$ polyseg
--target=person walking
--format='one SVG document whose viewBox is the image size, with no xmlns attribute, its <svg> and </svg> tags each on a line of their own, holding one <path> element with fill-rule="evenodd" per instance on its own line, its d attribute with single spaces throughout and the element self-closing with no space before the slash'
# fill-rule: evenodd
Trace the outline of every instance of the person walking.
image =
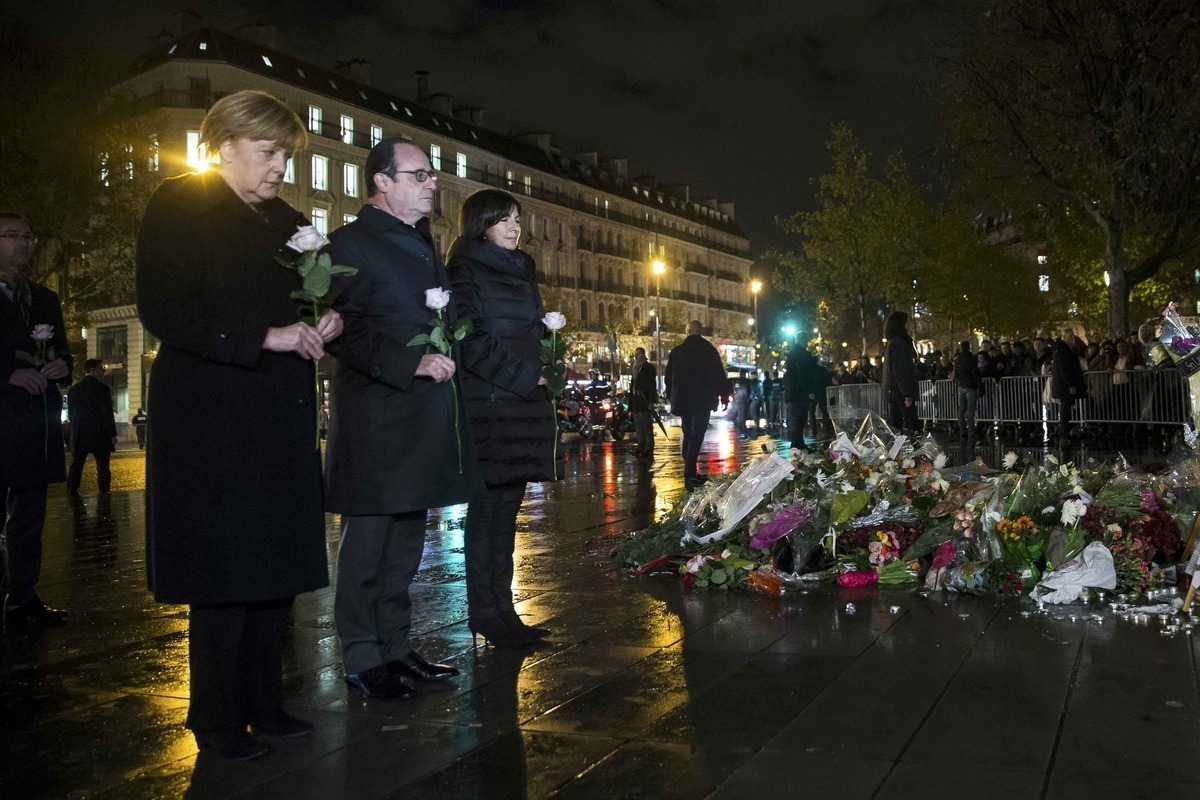
<svg viewBox="0 0 1200 800">
<path fill-rule="evenodd" d="M 549 630 L 524 623 L 514 608 L 512 593 L 517 516 L 529 482 L 555 480 L 554 440 L 557 433 L 553 405 L 542 373 L 541 342 L 547 331 L 542 321 L 545 312 L 536 280 L 536 267 L 532 258 L 519 248 L 521 205 L 511 194 L 489 188 L 467 197 L 460 211 L 460 236 L 449 249 L 448 266 L 457 315 L 472 321 L 472 331 L 462 342 L 460 379 L 472 438 L 484 484 L 472 493 L 465 522 L 464 540 L 469 630 L 502 647 L 527 645 L 547 634 Z"/>
<path fill-rule="evenodd" d="M 701 336 L 702 326 L 698 320 L 688 322 L 686 339 L 671 351 L 665 371 L 665 390 L 671 404 L 671 411 L 682 419 L 682 452 L 685 489 L 694 489 L 708 480 L 698 472 L 698 459 L 711 414 L 729 395 L 729 383 L 719 354 L 714 346 Z"/>
<path fill-rule="evenodd" d="M 85 377 L 68 391 L 68 412 L 70 424 L 70 446 L 72 459 L 66 486 L 68 496 L 77 498 L 82 474 L 87 457 L 90 453 L 96 461 L 99 494 L 108 494 L 111 489 L 110 455 L 116 450 L 116 430 L 111 390 L 101 379 L 105 372 L 103 362 L 98 359 L 87 359 L 84 364 Z"/>
<path fill-rule="evenodd" d="M 634 354 L 634 365 L 630 383 L 629 404 L 634 423 L 638 444 L 634 452 L 640 459 L 652 458 L 654 449 L 653 416 L 652 411 L 658 398 L 657 387 L 657 372 L 655 366 L 649 363 L 645 348 L 637 347 Z"/>
<path fill-rule="evenodd" d="M 29 278 L 29 267 L 36 240 L 24 218 L 15 212 L 1 212 L 0 217 L 0 532 L 3 543 L 3 571 L 0 627 L 6 636 L 33 635 L 42 628 L 66 625 L 68 612 L 47 607 L 36 591 L 40 573 L 48 484 L 64 482 L 66 475 L 61 419 L 62 395 L 58 383 L 69 378 L 73 361 L 69 353 L 59 296 Z"/>
<path fill-rule="evenodd" d="M 218 99 L 201 123 L 200 141 L 213 161 L 211 168 L 164 181 L 149 200 L 138 237 L 136 261 L 137 305 L 142 324 L 161 341 L 150 382 L 148 412 L 155 420 L 155 435 L 147 440 L 147 584 L 159 602 L 189 604 L 190 703 L 185 723 L 201 748 L 238 761 L 264 755 L 268 748 L 247 729 L 282 739 L 310 734 L 314 725 L 282 708 L 282 635 L 295 595 L 328 585 L 320 457 L 317 447 L 313 364 L 343 329 L 339 314 L 329 311 L 313 326 L 300 321 L 292 293 L 302 286 L 296 272 L 282 268 L 274 259 L 307 220 L 278 196 L 290 156 L 307 142 L 304 126 L 287 105 L 265 92 L 245 90 Z"/>
<path fill-rule="evenodd" d="M 965 340 L 960 342 L 959 350 L 954 359 L 954 376 L 958 390 L 958 407 L 959 439 L 974 441 L 977 435 L 976 422 L 980 392 L 983 385 L 978 369 L 976 357 L 970 352 L 970 342 Z"/>
<path fill-rule="evenodd" d="M 911 434 L 919 429 L 916 404 L 919 389 L 916 367 L 916 353 L 912 338 L 906 330 L 907 314 L 901 311 L 892 311 L 885 320 L 884 333 L 886 343 L 881 380 L 882 387 L 887 405 L 887 423 L 896 431 L 903 431 Z"/>
<path fill-rule="evenodd" d="M 146 437 L 148 418 L 143 408 L 138 408 L 137 412 L 131 421 L 135 429 L 139 449 L 144 450 L 146 442 Z"/>
<path fill-rule="evenodd" d="M 447 290 L 451 282 L 435 250 L 429 219 L 438 177 L 424 151 L 404 139 L 388 138 L 371 147 L 364 166 L 368 199 L 355 220 L 333 232 L 327 251 L 333 262 L 357 268 L 357 275 L 338 279 L 335 307 L 344 315 L 345 333 L 337 349 L 337 366 L 332 382 L 326 465 L 326 509 L 341 516 L 341 540 L 337 556 L 334 613 L 347 686 L 369 698 L 407 698 L 416 691 L 407 680 L 442 681 L 458 674 L 455 668 L 426 662 L 411 642 L 412 605 L 409 588 L 423 554 L 428 510 L 469 501 L 474 465 L 452 358 L 407 343 L 420 334 L 430 334 L 431 306 L 443 302 L 435 290 Z M 453 302 L 442 309 L 450 331 L 457 321 Z"/>
</svg>

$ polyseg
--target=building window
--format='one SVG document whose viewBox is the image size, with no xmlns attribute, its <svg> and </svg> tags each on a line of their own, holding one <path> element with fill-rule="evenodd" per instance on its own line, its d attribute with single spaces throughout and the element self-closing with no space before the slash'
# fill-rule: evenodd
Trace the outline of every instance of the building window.
<svg viewBox="0 0 1200 800">
<path fill-rule="evenodd" d="M 524 176 L 523 180 L 524 188 L 524 193 L 527 195 L 531 195 L 532 185 L 532 180 L 530 176 Z"/>
<path fill-rule="evenodd" d="M 1040 292 L 1050 292 L 1050 275 L 1042 274 L 1038 276 L 1038 287 Z"/>
<path fill-rule="evenodd" d="M 328 213 L 326 209 L 313 207 L 311 211 L 311 220 L 314 227 L 323 235 L 328 234 Z"/>
<path fill-rule="evenodd" d="M 513 185 L 514 179 L 514 173 L 510 170 L 506 170 L 505 173 L 506 185 L 510 187 Z"/>
<path fill-rule="evenodd" d="M 284 182 L 291 184 L 295 184 L 294 157 L 289 157 L 286 165 L 284 177 Z"/>
<path fill-rule="evenodd" d="M 1048 257 L 1044 255 L 1037 255 L 1037 263 L 1042 266 L 1048 262 Z"/>
<path fill-rule="evenodd" d="M 148 160 L 147 166 L 149 171 L 154 172 L 159 171 L 159 139 L 157 134 L 149 136 L 150 142 Z"/>
<path fill-rule="evenodd" d="M 328 186 L 328 158 L 318 155 L 311 156 L 311 185 L 313 189 L 322 190 L 327 190 Z"/>
<path fill-rule="evenodd" d="M 358 165 L 351 163 L 345 163 L 343 167 L 343 193 L 346 197 L 359 198 L 359 170 Z"/>
<path fill-rule="evenodd" d="M 186 162 L 189 167 L 200 168 L 205 165 L 205 152 L 203 147 L 200 143 L 200 134 L 198 130 L 188 130 L 186 134 L 187 160 Z"/>
<path fill-rule="evenodd" d="M 310 131 L 316 133 L 320 134 L 322 126 L 322 108 L 310 105 L 308 117 L 308 126 Z"/>
<path fill-rule="evenodd" d="M 353 144 L 354 130 L 354 121 L 352 117 L 347 115 L 340 115 L 340 134 L 342 143 Z"/>
<path fill-rule="evenodd" d="M 383 137 L 382 127 L 377 125 L 370 125 L 370 146 L 373 147 L 381 141 Z"/>
<path fill-rule="evenodd" d="M 344 225 L 350 224 L 356 220 L 358 216 L 351 214 L 343 214 L 342 220 Z"/>
<path fill-rule="evenodd" d="M 581 324 L 586 325 L 588 321 L 588 304 L 586 300 L 580 300 L 580 320 Z"/>
<path fill-rule="evenodd" d="M 467 157 L 465 153 L 460 152 L 456 154 L 456 175 L 460 178 L 467 178 Z"/>
<path fill-rule="evenodd" d="M 436 170 L 441 170 L 441 149 L 439 145 L 431 144 L 430 147 L 430 158 L 431 166 Z"/>
</svg>

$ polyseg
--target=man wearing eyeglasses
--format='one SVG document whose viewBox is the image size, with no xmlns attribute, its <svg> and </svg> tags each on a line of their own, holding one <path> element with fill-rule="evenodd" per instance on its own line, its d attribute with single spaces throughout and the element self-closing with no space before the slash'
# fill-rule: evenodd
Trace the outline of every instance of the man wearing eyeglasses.
<svg viewBox="0 0 1200 800">
<path fill-rule="evenodd" d="M 43 627 L 65 625 L 67 613 L 46 607 L 36 592 L 41 563 L 42 540 L 48 484 L 65 481 L 66 477 L 61 421 L 62 395 L 57 383 L 69 378 L 72 364 L 57 294 L 27 278 L 35 240 L 26 221 L 19 214 L 4 212 L 0 214 L 0 501 L 0 520 L 5 542 L 3 586 L 5 635 L 31 634 Z"/>
<path fill-rule="evenodd" d="M 467 477 L 475 473 L 469 450 L 464 450 L 460 473 L 458 440 L 468 448 L 463 408 L 454 409 L 462 392 L 454 392 L 456 361 L 407 343 L 420 334 L 428 334 L 434 311 L 426 306 L 426 290 L 450 287 L 449 277 L 435 250 L 427 217 L 433 206 L 438 177 L 424 151 L 404 140 L 386 139 L 371 149 L 365 164 L 368 200 L 355 221 L 332 233 L 328 252 L 334 263 L 357 267 L 357 274 L 342 280 L 335 306 L 344 320 L 344 333 L 337 348 L 326 459 L 326 510 L 342 515 L 341 541 L 337 561 L 335 616 L 348 686 L 366 698 L 406 698 L 416 691 L 408 681 L 438 681 L 458 674 L 452 667 L 425 662 L 410 642 L 411 605 L 408 588 L 421 563 L 428 509 L 466 502 L 470 494 Z M 448 327 L 455 325 L 453 301 L 444 310 Z"/>
</svg>

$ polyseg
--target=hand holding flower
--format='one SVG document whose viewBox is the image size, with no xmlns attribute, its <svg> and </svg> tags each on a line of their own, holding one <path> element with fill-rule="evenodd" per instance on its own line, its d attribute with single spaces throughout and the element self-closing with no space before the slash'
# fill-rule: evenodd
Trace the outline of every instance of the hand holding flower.
<svg viewBox="0 0 1200 800">
<path fill-rule="evenodd" d="M 317 360 L 324 356 L 324 351 L 322 338 L 315 328 L 305 322 L 298 322 L 282 328 L 268 328 L 262 347 L 266 350 L 283 353 L 294 352 L 308 360 Z"/>
<path fill-rule="evenodd" d="M 456 369 L 455 362 L 449 357 L 439 354 L 427 354 L 422 357 L 414 374 L 418 377 L 427 377 L 433 379 L 437 383 L 442 383 L 448 380 L 453 376 Z"/>
<path fill-rule="evenodd" d="M 65 361 L 60 358 L 55 358 L 41 368 L 41 374 L 46 378 L 50 380 L 58 380 L 65 378 L 69 375 L 69 369 Z"/>
<path fill-rule="evenodd" d="M 46 377 L 38 369 L 28 368 L 19 368 L 12 372 L 9 379 L 9 384 L 17 387 L 32 395 L 44 394 L 48 385 Z"/>
<path fill-rule="evenodd" d="M 316 327 L 317 332 L 321 337 L 323 342 L 329 342 L 341 335 L 343 328 L 343 321 L 341 316 L 337 311 L 330 309 L 323 314 L 319 320 Z"/>
</svg>

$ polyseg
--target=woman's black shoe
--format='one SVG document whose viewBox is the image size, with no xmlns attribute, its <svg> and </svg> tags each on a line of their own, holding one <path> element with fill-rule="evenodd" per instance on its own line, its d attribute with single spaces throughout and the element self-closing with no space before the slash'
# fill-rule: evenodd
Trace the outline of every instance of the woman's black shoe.
<svg viewBox="0 0 1200 800">
<path fill-rule="evenodd" d="M 496 647 L 513 648 L 530 646 L 536 641 L 535 637 L 510 629 L 499 616 L 479 619 L 470 620 L 468 626 L 473 635 L 483 637 L 486 644 L 490 644 Z"/>
<path fill-rule="evenodd" d="M 310 735 L 315 729 L 315 725 L 311 722 L 291 715 L 282 710 L 279 710 L 258 722 L 252 722 L 251 727 L 256 731 L 278 738 L 296 738 Z"/>
<path fill-rule="evenodd" d="M 544 627 L 529 625 L 522 621 L 520 617 L 512 607 L 501 609 L 500 616 L 506 627 L 513 632 L 533 638 L 540 639 L 549 635 L 551 631 Z"/>
<path fill-rule="evenodd" d="M 238 761 L 248 760 L 260 757 L 268 752 L 268 747 L 254 738 L 250 733 L 244 730 L 229 730 L 225 731 L 201 732 L 194 733 L 200 751 L 212 751 L 227 759 Z"/>
</svg>

